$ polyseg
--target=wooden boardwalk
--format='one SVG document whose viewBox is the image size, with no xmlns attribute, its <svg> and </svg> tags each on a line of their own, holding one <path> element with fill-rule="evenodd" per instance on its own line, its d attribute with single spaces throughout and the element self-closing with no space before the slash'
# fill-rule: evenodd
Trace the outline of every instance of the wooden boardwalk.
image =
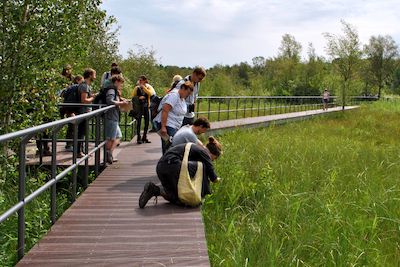
<svg viewBox="0 0 400 267">
<path fill-rule="evenodd" d="M 77 200 L 61 217 L 42 240 L 32 248 L 26 256 L 16 266 L 172 266 L 209 266 L 209 262 L 203 223 L 199 208 L 194 209 L 177 207 L 169 204 L 160 197 L 156 206 L 151 199 L 145 209 L 138 209 L 138 199 L 146 181 L 158 181 L 155 171 L 155 166 L 161 154 L 161 146 L 159 138 L 156 134 L 149 134 L 152 144 L 142 144 L 130 143 L 118 154 L 119 162 L 107 167 Z"/>
<path fill-rule="evenodd" d="M 155 171 L 155 166 L 161 154 L 160 139 L 155 133 L 148 136 L 153 143 L 138 145 L 134 143 L 125 144 L 118 155 L 119 161 L 106 168 L 79 198 L 61 217 L 42 240 L 41 239 L 16 266 L 210 266 L 203 224 L 199 208 L 194 209 L 177 207 L 169 204 L 160 197 L 156 205 L 151 199 L 145 209 L 138 209 L 138 199 L 145 183 L 149 181 L 158 182 Z M 214 134 L 226 129 L 232 129 L 239 126 L 252 127 L 267 125 L 273 122 L 279 123 L 307 118 L 340 110 L 340 108 L 332 108 L 328 112 L 320 110 L 299 112 L 218 122 L 213 122 L 211 126 Z M 356 107 L 346 107 L 351 110 Z"/>
</svg>

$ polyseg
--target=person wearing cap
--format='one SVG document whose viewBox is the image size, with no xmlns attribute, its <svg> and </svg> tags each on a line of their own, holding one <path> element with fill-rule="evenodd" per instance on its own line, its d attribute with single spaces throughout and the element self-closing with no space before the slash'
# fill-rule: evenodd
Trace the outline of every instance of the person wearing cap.
<svg viewBox="0 0 400 267">
<path fill-rule="evenodd" d="M 150 118 L 150 108 L 151 98 L 155 93 L 154 88 L 148 83 L 148 79 L 145 75 L 141 75 L 136 86 L 134 88 L 132 92 L 132 96 L 133 98 L 132 103 L 136 103 L 137 107 L 134 107 L 137 113 L 135 117 L 137 121 L 137 144 L 147 143 L 151 143 L 147 138 L 147 134 L 149 126 Z M 142 138 L 140 134 L 141 132 L 141 128 L 142 116 L 144 119 L 144 128 Z"/>
<path fill-rule="evenodd" d="M 193 94 L 188 96 L 186 99 L 187 107 L 187 111 L 184 117 L 183 121 L 182 126 L 188 124 L 192 125 L 194 121 L 195 115 L 195 106 L 197 98 L 199 94 L 200 86 L 200 82 L 204 79 L 206 75 L 206 71 L 204 67 L 198 66 L 193 70 L 192 74 L 187 76 L 178 83 L 177 82 L 175 89 L 173 90 L 178 90 L 183 83 L 187 81 L 189 81 L 193 84 L 194 88 Z"/>
<path fill-rule="evenodd" d="M 111 75 L 111 70 L 110 71 L 104 72 L 101 78 L 101 82 L 100 85 L 103 89 L 104 85 L 104 82 L 109 79 L 111 78 L 112 74 Z M 118 67 L 118 64 L 114 62 L 111 65 L 111 69 L 114 67 Z"/>
<path fill-rule="evenodd" d="M 173 204 L 180 205 L 192 205 L 186 202 L 182 195 L 183 188 L 180 183 L 180 180 L 185 178 L 196 179 L 196 186 L 199 191 L 202 200 L 206 195 L 211 193 L 210 185 L 210 181 L 214 183 L 220 181 L 214 169 L 213 163 L 222 153 L 222 146 L 214 137 L 209 136 L 207 146 L 203 146 L 191 143 L 181 144 L 171 148 L 159 159 L 156 169 L 157 175 L 162 185 L 157 185 L 150 181 L 144 185 L 144 189 L 139 198 L 139 207 L 144 208 L 149 200 L 153 197 L 161 196 L 165 199 Z"/>
</svg>

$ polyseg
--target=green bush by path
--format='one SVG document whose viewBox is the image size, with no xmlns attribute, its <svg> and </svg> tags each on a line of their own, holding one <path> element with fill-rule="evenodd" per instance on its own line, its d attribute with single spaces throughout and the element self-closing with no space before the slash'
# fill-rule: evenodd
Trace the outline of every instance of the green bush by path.
<svg viewBox="0 0 400 267">
<path fill-rule="evenodd" d="M 224 146 L 224 153 L 217 163 L 217 173 L 223 178 L 222 182 L 214 187 L 214 194 L 207 199 L 203 207 L 209 253 L 212 266 L 396 266 L 400 261 L 400 170 L 399 159 L 400 105 L 395 103 L 375 103 L 350 112 L 332 114 L 309 121 L 264 129 L 235 131 L 223 135 L 220 139 Z"/>
</svg>

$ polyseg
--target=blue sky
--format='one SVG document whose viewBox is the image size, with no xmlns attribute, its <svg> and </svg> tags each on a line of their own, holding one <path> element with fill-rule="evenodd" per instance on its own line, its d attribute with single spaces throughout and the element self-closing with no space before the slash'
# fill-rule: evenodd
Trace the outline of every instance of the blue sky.
<svg viewBox="0 0 400 267">
<path fill-rule="evenodd" d="M 137 45 L 155 50 L 160 63 L 164 65 L 193 66 L 200 65 L 210 67 L 216 64 L 230 65 L 246 61 L 250 63 L 252 58 L 257 56 L 272 57 L 277 55 L 282 36 L 286 33 L 293 35 L 303 46 L 303 55 L 306 55 L 308 43 L 312 42 L 318 55 L 326 56 L 324 49 L 327 40 L 321 35 L 325 32 L 341 35 L 341 18 L 353 25 L 358 31 L 361 41 L 364 45 L 372 35 L 391 35 L 400 46 L 400 5 L 398 0 L 354 0 L 350 1 L 338 0 L 299 0 L 295 1 L 277 0 L 255 0 L 251 1 L 235 0 L 104 0 L 102 6 L 108 14 L 116 17 L 120 28 L 120 52 L 122 56 L 127 57 L 127 51 L 131 49 L 135 50 Z"/>
</svg>

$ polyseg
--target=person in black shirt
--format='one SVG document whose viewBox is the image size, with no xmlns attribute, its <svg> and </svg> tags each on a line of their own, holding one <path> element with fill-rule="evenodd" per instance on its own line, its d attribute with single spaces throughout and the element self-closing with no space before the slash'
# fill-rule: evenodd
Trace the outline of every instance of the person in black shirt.
<svg viewBox="0 0 400 267">
<path fill-rule="evenodd" d="M 150 101 L 151 97 L 155 94 L 154 88 L 149 84 L 146 76 L 142 75 L 139 78 L 138 83 L 135 87 L 132 93 L 133 98 L 132 102 L 137 104 L 136 110 L 138 111 L 136 116 L 137 124 L 137 144 L 148 143 L 152 143 L 147 139 L 147 135 L 150 119 Z M 144 129 L 142 139 L 140 135 L 141 128 L 142 116 L 144 119 Z M 136 102 L 135 99 L 133 99 L 136 98 Z"/>
<path fill-rule="evenodd" d="M 180 144 L 171 148 L 162 156 L 157 165 L 156 170 L 159 179 L 162 185 L 158 186 L 151 182 L 146 183 L 143 191 L 139 199 L 139 207 L 144 208 L 148 201 L 154 196 L 161 196 L 165 199 L 174 204 L 180 205 L 183 204 L 178 197 L 178 183 L 183 159 L 185 151 L 186 144 Z M 201 196 L 202 198 L 211 193 L 210 186 L 210 182 L 216 182 L 220 180 L 215 172 L 212 162 L 220 156 L 222 152 L 222 146 L 214 137 L 210 136 L 209 141 L 205 148 L 202 146 L 194 144 L 191 146 L 188 158 L 188 169 L 190 177 L 194 176 L 197 170 L 198 162 L 202 162 L 203 166 L 203 174 Z"/>
</svg>

